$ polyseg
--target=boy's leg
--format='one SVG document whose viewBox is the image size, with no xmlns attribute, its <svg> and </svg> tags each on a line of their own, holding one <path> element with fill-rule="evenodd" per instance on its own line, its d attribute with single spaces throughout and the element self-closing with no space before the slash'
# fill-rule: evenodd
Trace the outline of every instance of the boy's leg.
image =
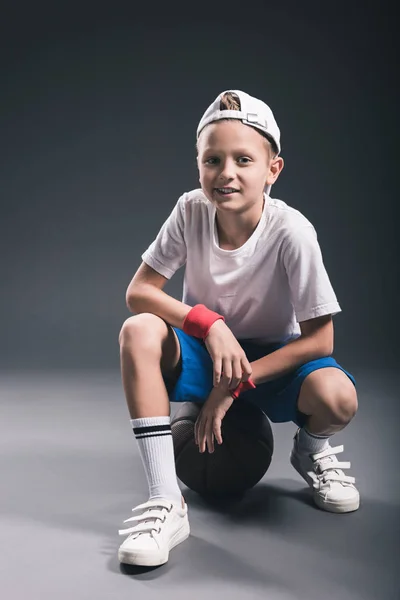
<svg viewBox="0 0 400 600">
<path fill-rule="evenodd" d="M 151 314 L 141 314 L 125 320 L 119 336 L 122 380 L 132 426 L 137 440 L 149 487 L 149 501 L 133 509 L 136 516 L 126 521 L 132 521 L 132 526 L 120 531 L 121 535 L 129 534 L 120 547 L 118 552 L 119 560 L 124 563 L 152 566 L 165 563 L 168 559 L 170 549 L 188 537 L 190 530 L 187 515 L 187 507 L 181 494 L 176 475 L 170 420 L 170 405 L 164 377 L 173 378 L 177 376 L 179 370 L 180 348 L 175 332 L 161 318 Z"/>
<path fill-rule="evenodd" d="M 169 326 L 160 318 L 155 315 L 146 313 L 129 318 L 124 322 L 119 337 L 122 381 L 129 412 L 132 419 L 144 417 L 163 416 L 170 416 L 170 402 L 163 377 L 172 378 L 178 375 L 180 352 L 179 342 L 173 328 Z"/>
<path fill-rule="evenodd" d="M 357 412 L 358 404 L 355 385 L 345 372 L 336 367 L 325 367 L 314 370 L 307 375 L 301 385 L 296 408 L 305 418 L 305 425 L 296 431 L 291 457 L 292 465 L 313 489 L 315 502 L 321 508 L 334 512 L 350 512 L 358 509 L 360 500 L 358 490 L 354 487 L 355 479 L 345 475 L 342 469 L 351 467 L 349 462 L 338 462 L 336 455 L 343 450 L 343 446 L 332 448 L 329 442 L 330 437 L 347 426 Z"/>
<path fill-rule="evenodd" d="M 312 488 L 315 502 L 320 507 L 333 512 L 347 512 L 355 510 L 359 507 L 359 494 L 354 485 L 355 479 L 344 474 L 343 470 L 351 467 L 349 462 L 338 462 L 336 455 L 343 450 L 343 446 L 332 448 L 329 443 L 329 438 L 348 424 L 357 412 L 357 396 L 354 377 L 347 372 L 330 356 L 305 363 L 286 375 L 258 386 L 256 390 L 249 390 L 243 394 L 243 399 L 254 403 L 261 408 L 274 423 L 293 421 L 299 427 L 294 437 L 294 443 L 290 458 L 293 466 Z M 256 360 L 275 348 L 257 347 L 244 341 L 243 346 L 250 361 Z"/>
<path fill-rule="evenodd" d="M 313 371 L 307 375 L 301 386 L 297 404 L 298 410 L 308 416 L 306 428 L 309 433 L 319 436 L 329 437 L 346 427 L 355 415 L 358 408 L 357 392 L 353 383 L 343 371 L 334 367 L 327 367 Z"/>
<path fill-rule="evenodd" d="M 167 377 L 172 377 L 179 367 L 180 348 L 174 330 L 156 315 L 144 313 L 127 319 L 123 325 L 119 338 L 120 343 L 121 371 L 123 385 L 133 430 L 138 443 L 149 486 L 149 499 L 156 497 L 167 497 L 175 502 L 180 501 L 184 507 L 184 501 L 179 488 L 176 476 L 170 420 L 170 404 L 163 376 L 163 369 Z"/>
</svg>

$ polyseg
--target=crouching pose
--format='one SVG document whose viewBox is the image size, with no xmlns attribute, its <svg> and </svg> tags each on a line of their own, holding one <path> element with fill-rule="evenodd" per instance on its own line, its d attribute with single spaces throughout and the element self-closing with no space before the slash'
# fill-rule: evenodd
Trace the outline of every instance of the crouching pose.
<svg viewBox="0 0 400 600">
<path fill-rule="evenodd" d="M 196 130 L 200 188 L 182 194 L 153 242 L 142 256 L 142 263 L 127 289 L 127 305 L 135 315 L 124 321 L 119 338 L 123 387 L 132 423 L 150 490 L 120 533 L 126 537 L 119 549 L 120 562 L 141 565 L 158 565 L 167 562 L 170 550 L 189 536 L 188 509 L 176 478 L 170 419 L 170 403 L 194 399 L 204 403 L 194 429 L 199 452 L 213 452 L 215 443 L 223 443 L 220 424 L 233 402 L 255 402 L 273 422 L 293 422 L 298 426 L 289 461 L 310 486 L 317 507 L 337 513 L 357 510 L 360 501 L 354 478 L 344 472 L 351 464 L 337 459 L 344 446 L 331 447 L 330 439 L 350 422 L 358 409 L 354 378 L 333 359 L 333 316 L 341 310 L 324 265 L 314 227 L 304 215 L 281 200 L 271 197 L 270 191 L 283 169 L 279 130 L 271 109 L 263 102 L 237 89 L 221 93 L 205 112 Z M 185 264 L 185 273 L 182 302 L 163 292 L 164 284 Z"/>
</svg>

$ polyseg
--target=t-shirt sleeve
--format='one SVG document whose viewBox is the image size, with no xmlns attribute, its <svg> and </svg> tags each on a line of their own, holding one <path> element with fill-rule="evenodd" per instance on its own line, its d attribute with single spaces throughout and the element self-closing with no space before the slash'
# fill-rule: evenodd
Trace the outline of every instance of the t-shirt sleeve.
<svg viewBox="0 0 400 600">
<path fill-rule="evenodd" d="M 144 262 L 166 278 L 170 279 L 178 269 L 184 265 L 186 261 L 187 251 L 184 235 L 185 209 L 184 203 L 185 195 L 182 195 L 179 199 L 169 216 L 165 221 L 155 239 L 141 257 Z"/>
<path fill-rule="evenodd" d="M 316 232 L 313 225 L 301 227 L 291 232 L 284 247 L 283 254 L 283 260 L 288 279 L 292 302 L 298 323 L 300 322 L 321 316 L 330 314 L 334 315 L 342 311 L 332 286 L 324 264 Z"/>
</svg>

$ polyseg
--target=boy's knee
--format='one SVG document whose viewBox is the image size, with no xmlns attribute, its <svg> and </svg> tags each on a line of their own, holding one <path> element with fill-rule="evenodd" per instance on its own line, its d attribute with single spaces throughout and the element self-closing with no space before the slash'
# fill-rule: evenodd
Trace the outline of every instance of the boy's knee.
<svg viewBox="0 0 400 600">
<path fill-rule="evenodd" d="M 358 406 L 357 393 L 355 387 L 346 374 L 339 369 L 332 367 L 315 370 L 306 377 L 301 388 L 298 403 L 298 408 L 307 415 L 320 416 L 330 416 L 336 424 L 346 424 L 355 416 Z"/>
<path fill-rule="evenodd" d="M 347 384 L 337 388 L 336 393 L 332 394 L 329 398 L 325 398 L 325 408 L 328 408 L 333 418 L 333 423 L 345 425 L 347 424 L 352 420 L 356 413 L 358 408 L 357 394 L 354 385 L 349 381 Z"/>
<path fill-rule="evenodd" d="M 123 323 L 119 336 L 119 343 L 121 348 L 124 347 L 147 349 L 159 348 L 163 338 L 167 333 L 167 327 L 164 321 L 159 317 L 150 313 L 141 313 L 141 314 L 130 317 Z"/>
<path fill-rule="evenodd" d="M 358 407 L 358 400 L 356 391 L 354 386 L 351 384 L 344 389 L 338 391 L 337 400 L 335 406 L 335 413 L 338 419 L 342 419 L 343 423 L 347 423 L 351 421 L 357 413 Z"/>
</svg>

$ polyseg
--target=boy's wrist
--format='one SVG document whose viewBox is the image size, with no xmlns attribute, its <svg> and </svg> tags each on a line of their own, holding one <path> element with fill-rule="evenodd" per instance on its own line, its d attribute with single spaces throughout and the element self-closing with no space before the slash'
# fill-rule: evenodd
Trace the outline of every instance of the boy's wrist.
<svg viewBox="0 0 400 600">
<path fill-rule="evenodd" d="M 209 309 L 205 305 L 199 304 L 193 307 L 188 313 L 184 319 L 182 328 L 184 332 L 191 336 L 199 338 L 204 341 L 206 338 L 212 325 L 218 320 L 226 321 L 223 316 Z"/>
</svg>

